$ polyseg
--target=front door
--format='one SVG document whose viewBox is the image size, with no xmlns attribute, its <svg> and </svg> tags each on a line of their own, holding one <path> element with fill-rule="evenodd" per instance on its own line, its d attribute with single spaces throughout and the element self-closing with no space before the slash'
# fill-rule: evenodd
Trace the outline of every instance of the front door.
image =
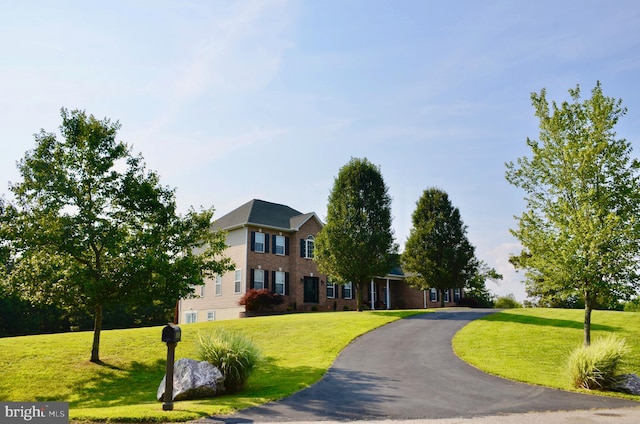
<svg viewBox="0 0 640 424">
<path fill-rule="evenodd" d="M 304 277 L 304 303 L 319 303 L 319 277 Z"/>
</svg>

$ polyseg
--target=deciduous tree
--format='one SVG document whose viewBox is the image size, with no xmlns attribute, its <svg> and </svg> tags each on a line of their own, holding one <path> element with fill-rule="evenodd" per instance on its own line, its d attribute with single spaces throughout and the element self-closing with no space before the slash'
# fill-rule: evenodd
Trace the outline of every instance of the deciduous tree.
<svg viewBox="0 0 640 424">
<path fill-rule="evenodd" d="M 224 272 L 232 267 L 230 260 L 221 256 L 225 246 L 225 235 L 209 231 L 213 209 L 198 211 L 192 209 L 184 216 L 177 213 L 173 190 L 160 185 L 157 173 L 147 170 L 141 156 L 133 156 L 129 147 L 115 138 L 120 123 L 88 116 L 83 111 L 62 109 L 61 141 L 54 133 L 42 131 L 35 135 L 36 146 L 17 164 L 23 180 L 11 186 L 15 201 L 4 214 L 3 238 L 9 240 L 15 263 L 8 278 L 14 290 L 34 301 L 65 305 L 70 308 L 88 308 L 94 314 L 94 336 L 90 361 L 100 363 L 99 350 L 103 308 L 122 303 L 148 304 L 154 301 L 176 300 L 192 292 L 191 285 L 203 284 L 203 276 Z"/>
<path fill-rule="evenodd" d="M 327 222 L 318 235 L 315 242 L 315 259 L 321 271 L 329 275 L 334 281 L 344 283 L 352 282 L 356 289 L 357 305 L 358 311 L 363 309 L 363 294 L 373 277 L 386 275 L 394 266 L 394 255 L 397 251 L 391 226 L 391 199 L 379 168 L 366 159 L 352 158 L 339 172 L 328 200 Z"/>
<path fill-rule="evenodd" d="M 441 303 L 444 307 L 444 291 L 448 289 L 461 288 L 465 287 L 478 269 L 475 257 L 474 248 L 469 241 L 466 234 L 466 227 L 463 223 L 458 208 L 454 207 L 450 201 L 446 192 L 436 188 L 429 188 L 423 192 L 412 215 L 413 224 L 402 255 L 402 264 L 408 283 L 423 290 L 430 288 L 439 289 Z"/>
<path fill-rule="evenodd" d="M 617 137 L 614 128 L 626 111 L 621 100 L 604 96 L 600 82 L 592 89 L 591 98 L 582 101 L 579 86 L 569 91 L 572 101 L 548 105 L 546 90 L 530 95 L 540 125 L 539 140 L 526 139 L 532 154 L 506 164 L 506 177 L 509 182 L 525 191 L 526 209 L 517 220 L 517 228 L 510 231 L 522 244 L 522 253 L 511 258 L 512 263 L 525 270 L 527 291 L 543 297 L 550 293 L 554 298 L 566 299 L 578 294 L 584 301 L 584 345 L 590 345 L 591 312 L 598 301 L 607 303 L 614 299 L 624 299 L 636 292 L 639 286 L 638 274 L 640 190 L 638 175 L 639 162 L 631 157 L 631 143 Z"/>
</svg>

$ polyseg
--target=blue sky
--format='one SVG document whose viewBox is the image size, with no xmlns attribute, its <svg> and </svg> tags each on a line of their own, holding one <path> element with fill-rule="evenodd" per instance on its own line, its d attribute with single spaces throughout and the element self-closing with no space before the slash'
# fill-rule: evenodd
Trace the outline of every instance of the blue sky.
<svg viewBox="0 0 640 424">
<path fill-rule="evenodd" d="M 526 298 L 521 278 L 507 262 L 509 254 L 519 252 L 518 242 L 508 232 L 523 209 L 523 194 L 504 180 L 505 163 L 527 154 L 526 137 L 537 139 L 539 126 L 530 103 L 530 93 L 546 87 L 549 99 L 568 100 L 567 90 L 580 84 L 585 98 L 599 79 L 606 95 L 622 99 L 630 111 L 617 127 L 618 135 L 637 145 L 640 139 L 640 8 L 638 1 L 431 1 L 427 0 L 217 1 L 0 1 L 0 192 L 8 196 L 8 182 L 20 179 L 15 164 L 34 144 L 33 134 L 42 129 L 58 133 L 60 108 L 81 109 L 100 118 L 107 117 L 121 122 L 120 138 L 145 157 L 148 168 L 158 171 L 164 184 L 175 188 L 179 208 L 215 206 L 217 217 L 254 198 L 286 204 L 303 212 L 314 211 L 324 219 L 327 199 L 337 172 L 352 157 L 365 157 L 380 167 L 393 199 L 394 231 L 402 247 L 411 227 L 411 214 L 424 189 L 436 186 L 446 191 L 461 213 L 478 256 L 505 275 L 504 282 L 487 285 L 495 294 Z"/>
</svg>

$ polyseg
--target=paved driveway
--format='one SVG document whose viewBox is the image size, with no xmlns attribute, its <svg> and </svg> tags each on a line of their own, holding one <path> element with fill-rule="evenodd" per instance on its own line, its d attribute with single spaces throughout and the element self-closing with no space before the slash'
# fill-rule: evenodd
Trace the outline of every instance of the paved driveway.
<svg viewBox="0 0 640 424">
<path fill-rule="evenodd" d="M 448 309 L 394 322 L 360 337 L 342 352 L 323 379 L 314 385 L 283 400 L 248 409 L 229 417 L 212 417 L 198 422 L 214 423 L 219 422 L 229 423 L 370 420 L 401 420 L 462 418 L 542 411 L 563 411 L 638 407 L 638 403 L 619 399 L 567 392 L 512 382 L 485 374 L 461 361 L 451 350 L 451 339 L 456 332 L 470 321 L 494 312 L 489 310 Z"/>
</svg>

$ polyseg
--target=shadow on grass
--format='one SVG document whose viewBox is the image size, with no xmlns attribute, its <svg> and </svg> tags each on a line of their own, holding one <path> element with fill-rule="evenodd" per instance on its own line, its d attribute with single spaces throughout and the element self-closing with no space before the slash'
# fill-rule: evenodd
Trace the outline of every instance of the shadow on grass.
<svg viewBox="0 0 640 424">
<path fill-rule="evenodd" d="M 144 364 L 134 362 L 120 370 L 105 367 L 97 372 L 91 380 L 77 384 L 72 390 L 79 400 L 70 402 L 70 408 L 96 408 L 145 404 L 157 401 L 156 396 L 158 387 L 164 375 L 166 364 L 164 360 L 158 360 L 152 364 Z M 318 381 L 325 374 L 326 368 L 309 366 L 290 367 L 276 366 L 274 358 L 266 357 L 256 368 L 244 389 L 239 392 L 214 398 L 191 401 L 196 403 L 209 412 L 195 411 L 188 407 L 184 411 L 207 417 L 216 410 L 234 410 L 255 406 L 261 403 L 286 397 Z M 130 417 L 134 422 L 137 417 Z M 213 405 L 209 409 L 206 405 Z M 182 402 L 176 402 L 177 406 Z"/>
<path fill-rule="evenodd" d="M 164 375 L 167 361 L 159 360 L 151 364 L 144 364 L 137 362 L 133 362 L 129 365 L 124 367 L 116 367 L 103 364 L 103 368 L 97 371 L 91 380 L 78 383 L 72 390 L 78 396 L 79 400 L 70 402 L 70 408 L 87 408 L 130 405 L 154 401 L 158 387 Z"/>
<path fill-rule="evenodd" d="M 562 319 L 557 319 L 540 317 L 524 315 L 504 313 L 495 313 L 484 318 L 484 320 L 491 321 L 495 321 L 515 323 L 530 325 L 564 328 L 583 329 L 585 324 L 581 321 L 578 321 Z M 591 322 L 591 331 L 612 331 L 621 330 L 620 327 L 605 325 Z"/>
</svg>

